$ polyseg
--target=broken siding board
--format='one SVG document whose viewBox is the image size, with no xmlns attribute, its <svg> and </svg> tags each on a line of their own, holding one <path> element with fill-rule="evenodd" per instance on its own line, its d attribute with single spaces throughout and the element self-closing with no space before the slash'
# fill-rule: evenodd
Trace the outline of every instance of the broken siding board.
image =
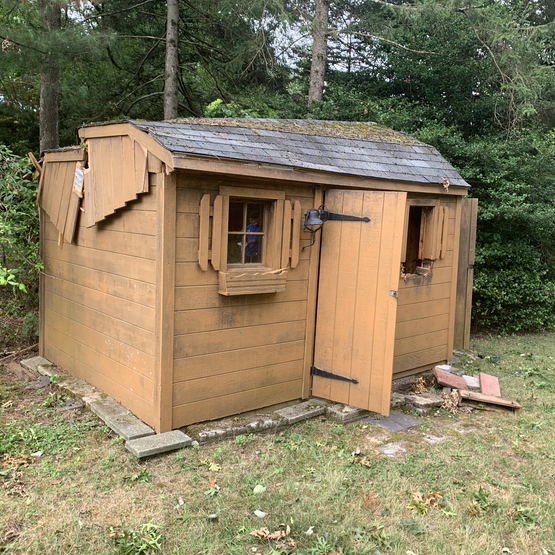
<svg viewBox="0 0 555 555">
<path fill-rule="evenodd" d="M 59 211 L 60 213 L 60 205 L 64 181 L 67 169 L 67 164 L 62 162 L 58 163 L 58 170 L 54 175 L 54 180 L 49 185 L 49 203 L 47 213 L 50 219 L 55 226 L 57 226 Z"/>
<path fill-rule="evenodd" d="M 50 290 L 45 297 L 45 306 L 72 320 L 78 322 L 87 327 L 109 335 L 114 340 L 125 344 L 149 355 L 153 356 L 155 352 L 155 341 L 153 332 L 149 332 L 136 326 L 82 305 L 61 296 L 55 291 Z"/>
<path fill-rule="evenodd" d="M 105 139 L 100 139 L 100 145 L 99 145 L 101 164 L 101 169 L 100 178 L 102 182 L 102 196 L 99 200 L 100 210 L 97 214 L 97 221 L 99 221 L 111 214 L 115 212 L 114 202 L 112 166 L 114 162 L 111 150 L 111 139 L 107 138 Z M 92 167 L 92 171 L 96 171 L 94 167 Z"/>
<path fill-rule="evenodd" d="M 55 152 L 47 152 L 45 155 L 45 160 L 51 162 L 72 162 L 83 161 L 87 159 L 87 152 L 80 148 L 72 148 L 74 149 L 62 150 Z"/>
<path fill-rule="evenodd" d="M 148 184 L 147 157 L 147 151 L 139 143 L 135 142 L 134 145 L 135 173 L 135 191 L 137 194 L 143 192 L 145 188 L 145 179 Z"/>
<path fill-rule="evenodd" d="M 45 357 L 63 368 L 70 369 L 73 375 L 93 385 L 127 407 L 134 414 L 143 421 L 148 424 L 152 422 L 153 412 L 152 404 L 126 389 L 108 377 L 100 373 L 94 368 L 76 359 L 71 355 L 62 350 L 60 347 L 46 341 L 45 344 Z"/>
<path fill-rule="evenodd" d="M 304 339 L 304 320 L 258 326 L 175 336 L 174 353 L 175 358 L 181 358 L 226 351 L 230 349 L 236 349 L 283 343 Z"/>
<path fill-rule="evenodd" d="M 223 352 L 178 359 L 174 360 L 174 383 L 179 383 L 200 378 L 208 377 L 267 366 L 282 363 L 302 360 L 305 346 L 304 340 L 297 340 L 291 342 L 240 349 L 236 349 Z"/>
<path fill-rule="evenodd" d="M 245 326 L 256 326 L 296 320 L 306 318 L 306 301 L 299 302 L 280 302 L 275 308 L 269 309 L 268 304 L 258 304 L 254 303 L 242 306 L 231 306 L 222 308 L 182 311 L 175 311 L 175 335 L 184 335 L 190 333 L 228 329 Z"/>
<path fill-rule="evenodd" d="M 260 408 L 301 397 L 302 380 L 296 380 L 291 382 L 287 382 L 215 398 L 179 406 L 173 408 L 173 417 L 174 427 L 179 427 L 205 420 L 209 420 Z"/>
<path fill-rule="evenodd" d="M 205 400 L 212 398 L 235 394 L 250 390 L 289 382 L 300 378 L 303 368 L 302 359 L 299 360 L 257 367 L 250 369 L 220 374 L 216 376 L 199 378 L 175 384 L 173 388 L 173 407 Z"/>
<path fill-rule="evenodd" d="M 123 188 L 125 201 L 128 202 L 137 198 L 137 194 L 135 188 L 134 148 L 132 139 L 128 136 L 121 136 L 122 144 L 122 160 L 123 182 L 122 184 Z"/>
<path fill-rule="evenodd" d="M 129 199 L 125 197 L 124 185 L 123 166 L 124 155 L 122 137 L 118 136 L 109 138 L 110 146 L 111 168 L 112 198 L 113 198 L 113 209 L 114 211 L 123 207 Z"/>
<path fill-rule="evenodd" d="M 63 234 L 66 239 L 69 243 L 73 243 L 79 215 L 81 202 L 81 198 L 72 192 L 70 198 L 68 209 L 67 217 L 65 223 Z"/>
<path fill-rule="evenodd" d="M 63 234 L 66 220 L 68 215 L 70 197 L 72 196 L 72 191 L 75 172 L 76 163 L 64 163 L 64 170 L 63 178 L 60 179 L 58 194 L 59 194 L 59 199 L 58 214 L 56 219 L 51 218 L 58 231 Z"/>
<path fill-rule="evenodd" d="M 105 221 L 98 222 L 96 227 L 99 232 L 106 230 L 133 234 L 155 236 L 156 234 L 156 223 L 157 219 L 156 212 L 152 211 L 132 210 L 124 209 L 117 212 Z"/>
</svg>

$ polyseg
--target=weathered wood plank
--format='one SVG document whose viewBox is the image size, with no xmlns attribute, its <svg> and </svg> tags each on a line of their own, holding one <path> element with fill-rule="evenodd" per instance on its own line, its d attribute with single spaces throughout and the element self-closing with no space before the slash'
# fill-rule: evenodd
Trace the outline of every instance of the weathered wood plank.
<svg viewBox="0 0 555 555">
<path fill-rule="evenodd" d="M 126 203 L 138 197 L 135 188 L 135 171 L 134 164 L 135 160 L 133 140 L 128 136 L 126 135 L 121 137 L 122 143 L 122 157 L 123 179 L 122 186 Z"/>
<path fill-rule="evenodd" d="M 96 167 L 91 165 L 92 172 L 99 172 L 99 178 L 101 184 L 102 197 L 96 197 L 97 202 L 96 205 L 98 209 L 96 215 L 97 222 L 103 219 L 107 216 L 115 212 L 114 202 L 112 166 L 113 162 L 111 148 L 111 138 L 98 139 L 100 140 L 100 159 L 96 159 Z M 95 182 L 98 186 L 98 181 Z"/>
<path fill-rule="evenodd" d="M 300 200 L 295 200 L 293 204 L 292 221 L 292 229 L 291 252 L 291 268 L 296 268 L 299 262 L 300 248 L 300 233 L 303 217 Z"/>
<path fill-rule="evenodd" d="M 294 321 L 306 318 L 306 301 L 299 301 L 295 302 L 279 302 L 279 307 L 275 306 L 269 307 L 268 303 L 260 304 L 253 304 L 199 310 L 177 311 L 175 315 L 175 331 L 176 335 L 206 331 L 222 330 L 236 327 L 266 325 L 274 323 Z"/>
<path fill-rule="evenodd" d="M 227 351 L 193 357 L 174 359 L 174 383 L 206 377 L 217 376 L 221 374 L 259 368 L 264 366 L 302 360 L 305 346 L 304 339 L 290 342 L 240 349 L 235 349 Z"/>
<path fill-rule="evenodd" d="M 445 329 L 437 331 L 404 337 L 396 338 L 395 343 L 394 356 L 399 356 L 420 350 L 442 346 L 447 346 L 448 340 L 447 335 L 448 331 L 446 327 Z M 425 328 L 421 328 L 421 332 L 425 330 Z"/>
<path fill-rule="evenodd" d="M 173 406 L 177 406 L 201 401 L 217 397 L 225 396 L 300 379 L 303 368 L 302 360 L 288 362 L 258 367 L 246 370 L 225 373 L 216 376 L 199 378 L 175 384 L 173 390 Z"/>
<path fill-rule="evenodd" d="M 282 239 L 281 262 L 281 267 L 285 268 L 289 266 L 290 253 L 291 233 L 291 223 L 292 209 L 290 200 L 284 200 L 283 222 Z"/>
<path fill-rule="evenodd" d="M 173 408 L 173 417 L 174 427 L 179 427 L 204 420 L 220 418 L 294 399 L 300 398 L 302 381 L 296 380 L 291 382 L 283 383 L 224 396 L 179 406 Z"/>
<path fill-rule="evenodd" d="M 449 316 L 447 312 L 443 314 L 429 317 L 425 311 L 421 311 L 417 318 L 401 322 L 397 321 L 395 333 L 396 340 L 408 337 L 416 336 L 424 332 L 432 332 L 444 330 L 448 329 Z"/>
<path fill-rule="evenodd" d="M 49 240 L 44 240 L 45 255 L 61 261 L 72 262 L 78 265 L 99 270 L 129 278 L 148 282 L 149 283 L 155 283 L 155 260 L 141 259 L 131 256 L 126 256 L 121 254 L 94 249 L 81 246 L 77 248 L 73 245 L 68 245 L 63 249 L 59 249 L 56 242 Z"/>
<path fill-rule="evenodd" d="M 232 349 L 237 349 L 282 343 L 304 339 L 304 320 L 281 323 L 255 327 L 248 327 L 175 336 L 174 351 L 175 358 L 181 358 L 225 351 Z"/>
<path fill-rule="evenodd" d="M 399 307 L 407 305 L 429 301 L 438 301 L 446 298 L 450 298 L 452 285 L 450 281 L 445 283 L 435 284 L 420 287 L 406 288 L 399 292 Z"/>
<path fill-rule="evenodd" d="M 124 158 L 123 143 L 121 135 L 107 139 L 110 143 L 111 163 L 111 181 L 112 189 L 113 209 L 116 210 L 122 208 L 128 200 L 135 198 L 134 193 L 129 199 L 125 197 L 124 184 L 124 176 L 123 172 Z"/>
<path fill-rule="evenodd" d="M 115 214 L 108 217 L 107 219 L 97 223 L 96 228 L 98 232 L 103 231 L 107 231 L 129 233 L 141 235 L 147 235 L 156 236 L 156 227 L 157 217 L 155 211 L 131 210 L 127 208 L 118 210 Z"/>
<path fill-rule="evenodd" d="M 155 350 L 155 339 L 153 333 L 113 317 L 104 314 L 67 299 L 53 292 L 49 291 L 44 294 L 45 300 L 45 308 L 49 308 L 66 317 L 87 327 L 101 332 L 108 335 L 115 341 L 117 341 L 136 349 L 149 355 L 154 356 Z"/>
<path fill-rule="evenodd" d="M 199 232 L 197 252 L 198 260 L 200 268 L 204 271 L 208 270 L 208 256 L 209 236 L 210 214 L 210 195 L 204 195 L 200 201 L 199 210 L 200 223 L 199 224 Z M 191 248 L 197 241 L 194 239 L 179 239 L 179 242 L 176 241 L 176 261 L 191 261 L 192 257 Z"/>
<path fill-rule="evenodd" d="M 214 200 L 213 207 L 212 230 L 212 246 L 211 263 L 214 270 L 219 271 L 221 266 L 222 236 L 223 206 L 223 197 L 219 194 Z"/>
<path fill-rule="evenodd" d="M 448 360 L 447 359 L 446 345 L 439 346 L 394 357 L 393 372 L 395 374 L 418 368 L 429 364 L 431 369 L 436 362 Z"/>
</svg>

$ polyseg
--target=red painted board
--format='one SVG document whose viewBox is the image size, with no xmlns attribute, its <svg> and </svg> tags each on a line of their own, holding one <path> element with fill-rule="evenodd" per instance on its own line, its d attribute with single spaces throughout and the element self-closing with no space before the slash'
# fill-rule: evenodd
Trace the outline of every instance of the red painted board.
<svg viewBox="0 0 555 555">
<path fill-rule="evenodd" d="M 437 380 L 440 385 L 457 389 L 468 390 L 467 382 L 461 377 L 442 370 L 436 367 L 433 369 L 433 373 Z"/>
<path fill-rule="evenodd" d="M 500 387 L 498 378 L 484 373 L 479 373 L 480 382 L 480 386 L 482 394 L 495 396 L 497 397 L 501 397 Z"/>
</svg>

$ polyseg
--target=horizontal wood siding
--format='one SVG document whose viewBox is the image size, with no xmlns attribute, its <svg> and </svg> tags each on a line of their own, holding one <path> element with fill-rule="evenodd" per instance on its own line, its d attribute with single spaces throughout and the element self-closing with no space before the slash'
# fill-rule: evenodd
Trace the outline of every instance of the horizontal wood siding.
<svg viewBox="0 0 555 555">
<path fill-rule="evenodd" d="M 65 244 L 60 248 L 57 242 L 57 231 L 49 219 L 45 220 L 42 242 L 44 265 L 44 351 L 47 358 L 76 376 L 87 381 L 123 404 L 146 423 L 152 424 L 154 392 L 156 253 L 156 187 L 152 187 L 150 193 L 141 195 L 137 199 L 93 227 L 86 227 L 83 213 L 79 218 L 74 244 Z"/>
<path fill-rule="evenodd" d="M 446 249 L 442 257 L 434 261 L 431 275 L 401 279 L 399 285 L 399 289 L 393 370 L 394 378 L 404 375 L 410 375 L 412 371 L 417 372 L 422 371 L 422 367 L 429 368 L 452 357 L 448 350 L 450 329 L 450 313 L 453 279 L 453 257 L 456 216 L 456 199 L 442 200 L 441 206 L 446 208 L 447 238 Z"/>
<path fill-rule="evenodd" d="M 175 319 L 173 407 L 173 428 L 205 420 L 214 419 L 301 397 L 305 346 L 310 250 L 301 251 L 298 266 L 288 272 L 285 291 L 281 293 L 231 296 L 218 295 L 218 273 L 209 265 L 205 272 L 198 265 L 199 233 L 199 207 L 202 196 L 209 194 L 213 203 L 221 185 L 245 187 L 245 182 L 208 178 L 192 174 L 179 174 L 178 178 L 176 230 Z M 287 199 L 300 201 L 303 213 L 314 205 L 314 194 L 311 187 L 295 187 L 272 184 L 251 183 L 249 187 L 284 191 Z M 301 233 L 301 247 L 310 241 L 308 234 Z"/>
</svg>

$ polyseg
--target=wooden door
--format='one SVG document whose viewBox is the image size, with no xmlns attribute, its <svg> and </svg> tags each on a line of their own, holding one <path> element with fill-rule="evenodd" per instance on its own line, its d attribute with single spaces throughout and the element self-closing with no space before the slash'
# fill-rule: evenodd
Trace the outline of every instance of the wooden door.
<svg viewBox="0 0 555 555">
<path fill-rule="evenodd" d="M 454 343 L 454 349 L 470 349 L 470 335 L 473 281 L 477 218 L 478 198 L 462 198 L 461 225 L 459 246 L 458 269 L 455 316 Z"/>
<path fill-rule="evenodd" d="M 314 368 L 356 380 L 357 384 L 314 374 L 312 392 L 314 396 L 388 415 L 389 413 L 398 289 L 402 240 L 407 193 L 368 191 L 331 190 L 326 193 L 325 202 L 329 211 L 350 215 L 371 217 L 370 223 L 351 221 L 328 221 L 323 229 L 318 297 L 314 362 Z"/>
</svg>

